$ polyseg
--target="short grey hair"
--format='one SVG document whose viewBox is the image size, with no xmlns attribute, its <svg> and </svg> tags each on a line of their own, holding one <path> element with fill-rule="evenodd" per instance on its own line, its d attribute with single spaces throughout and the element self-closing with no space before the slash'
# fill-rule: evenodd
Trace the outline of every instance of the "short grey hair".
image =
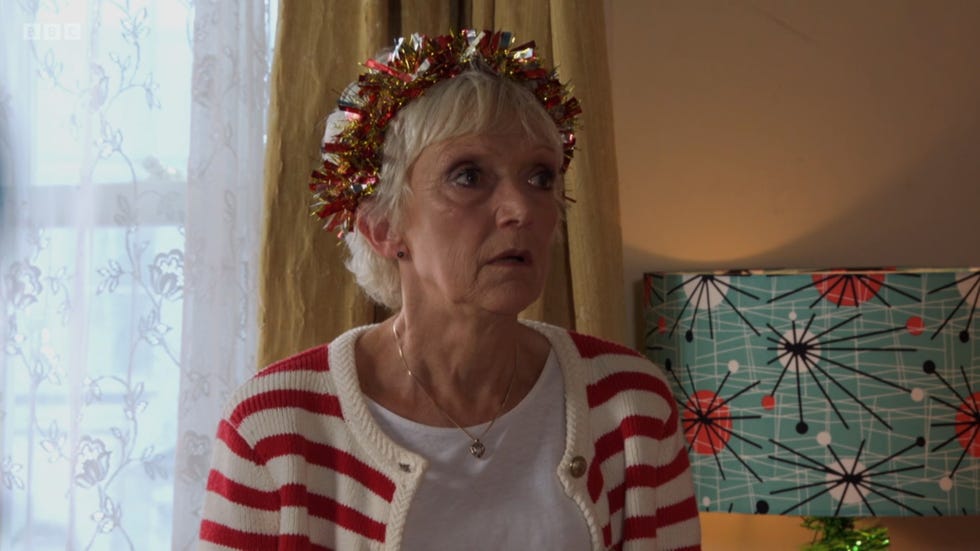
<svg viewBox="0 0 980 551">
<path fill-rule="evenodd" d="M 392 230 L 398 230 L 406 200 L 411 194 L 408 179 L 410 169 L 421 152 L 431 144 L 466 135 L 520 129 L 535 139 L 552 145 L 559 156 L 562 151 L 561 135 L 554 121 L 531 90 L 521 83 L 495 74 L 474 65 L 457 76 L 433 86 L 420 97 L 413 100 L 394 117 L 386 130 L 379 181 L 373 196 L 360 202 L 358 216 L 386 217 Z M 379 255 L 363 235 L 355 229 L 344 236 L 350 255 L 345 265 L 354 275 L 357 283 L 371 299 L 393 310 L 401 309 L 402 299 L 397 261 Z M 556 186 L 556 198 L 562 206 L 563 186 Z"/>
</svg>

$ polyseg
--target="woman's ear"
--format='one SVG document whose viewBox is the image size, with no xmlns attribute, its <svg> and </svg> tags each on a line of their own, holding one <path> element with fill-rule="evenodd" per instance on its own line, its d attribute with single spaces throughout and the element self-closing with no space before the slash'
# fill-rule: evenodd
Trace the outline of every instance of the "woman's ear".
<svg viewBox="0 0 980 551">
<path fill-rule="evenodd" d="M 365 208 L 361 207 L 358 211 L 356 221 L 356 228 L 378 254 L 386 258 L 396 258 L 397 252 L 403 248 L 403 243 L 400 236 L 393 232 L 388 217 L 377 216 L 377 210 L 372 208 Z"/>
</svg>

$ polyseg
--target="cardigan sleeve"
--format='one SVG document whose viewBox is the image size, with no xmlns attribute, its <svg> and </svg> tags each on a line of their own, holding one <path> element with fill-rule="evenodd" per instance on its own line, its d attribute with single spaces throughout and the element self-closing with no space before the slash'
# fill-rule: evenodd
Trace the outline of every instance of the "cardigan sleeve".
<svg viewBox="0 0 980 551">
<path fill-rule="evenodd" d="M 663 425 L 663 433 L 659 439 L 655 460 L 653 464 L 657 490 L 654 495 L 655 505 L 654 523 L 659 550 L 699 550 L 701 541 L 699 515 L 694 489 L 686 442 L 680 421 L 676 402 L 671 394 L 669 402 L 669 413 Z"/>
<path fill-rule="evenodd" d="M 267 468 L 256 453 L 254 448 L 226 418 L 219 423 L 210 473 L 208 478 L 198 545 L 199 550 L 226 549 L 273 550 L 278 548 L 280 496 Z"/>
<path fill-rule="evenodd" d="M 625 354 L 610 354 L 597 357 L 603 377 L 592 386 L 594 404 L 602 404 L 592 414 L 614 416 L 623 452 L 624 472 L 621 486 L 617 487 L 611 470 L 608 494 L 612 513 L 622 504 L 620 540 L 623 550 L 691 551 L 700 549 L 700 525 L 685 437 L 680 422 L 676 400 L 662 370 L 644 358 Z M 615 496 L 621 490 L 621 497 Z"/>
</svg>

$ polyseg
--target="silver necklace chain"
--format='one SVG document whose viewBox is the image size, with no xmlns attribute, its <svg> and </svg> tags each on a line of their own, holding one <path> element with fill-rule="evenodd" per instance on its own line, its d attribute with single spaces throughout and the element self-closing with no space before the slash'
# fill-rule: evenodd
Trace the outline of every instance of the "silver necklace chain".
<svg viewBox="0 0 980 551">
<path fill-rule="evenodd" d="M 485 453 L 486 448 L 482 440 L 490 430 L 503 411 L 508 400 L 516 377 L 517 363 L 517 354 L 515 346 L 514 366 L 503 398 L 495 414 L 487 426 L 479 436 L 474 436 L 451 416 L 446 410 L 442 408 L 420 379 L 411 369 L 404 355 L 400 341 L 400 336 L 397 331 L 395 321 L 392 325 L 392 331 L 399 356 L 404 367 L 413 380 L 433 404 L 448 420 L 465 434 L 472 441 L 468 451 L 476 458 L 482 458 Z"/>
</svg>

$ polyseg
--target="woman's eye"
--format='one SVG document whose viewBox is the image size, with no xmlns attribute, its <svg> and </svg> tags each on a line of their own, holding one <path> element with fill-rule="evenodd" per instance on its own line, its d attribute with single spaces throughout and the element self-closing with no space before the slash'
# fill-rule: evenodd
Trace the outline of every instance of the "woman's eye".
<svg viewBox="0 0 980 551">
<path fill-rule="evenodd" d="M 480 171 L 475 167 L 467 167 L 454 172 L 451 178 L 451 182 L 456 185 L 462 187 L 472 187 L 477 185 L 480 180 Z"/>
<path fill-rule="evenodd" d="M 554 184 L 555 174 L 552 170 L 541 170 L 531 175 L 528 181 L 533 187 L 545 189 L 552 189 Z"/>
</svg>

